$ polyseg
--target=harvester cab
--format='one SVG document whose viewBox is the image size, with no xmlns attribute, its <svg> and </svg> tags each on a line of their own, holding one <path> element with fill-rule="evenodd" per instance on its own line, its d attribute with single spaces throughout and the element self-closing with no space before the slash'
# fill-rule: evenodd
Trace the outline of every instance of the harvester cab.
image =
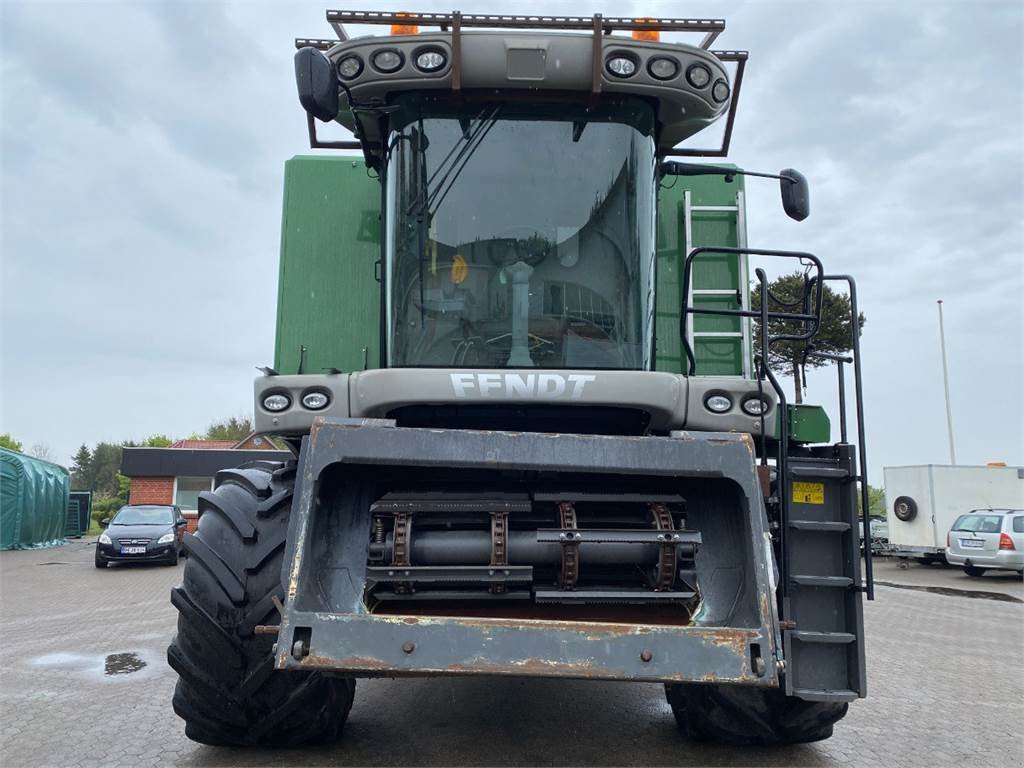
<svg viewBox="0 0 1024 768">
<path fill-rule="evenodd" d="M 226 473 L 200 503 L 202 514 L 176 604 L 182 613 L 170 660 L 181 675 L 175 703 L 191 737 L 213 743 L 290 744 L 336 737 L 351 703 L 355 676 L 526 675 L 664 682 L 679 726 L 695 737 L 764 743 L 824 739 L 865 687 L 856 487 L 864 465 L 858 340 L 852 357 L 837 359 L 841 397 L 846 363 L 855 369 L 861 473 L 842 418 L 841 440 L 833 445 L 822 409 L 790 406 L 764 352 L 780 341 L 812 343 L 820 322 L 823 283 L 847 281 L 858 316 L 852 278 L 828 275 L 814 254 L 747 248 L 743 178 L 752 175 L 778 179 L 785 213 L 799 221 L 809 214 L 808 182 L 792 168 L 775 175 L 670 159 L 727 155 L 747 53 L 709 49 L 725 26 L 721 20 L 488 16 L 328 11 L 337 40 L 296 40 L 295 73 L 312 148 L 360 151 L 362 156 L 295 158 L 287 168 L 276 362 L 255 383 L 256 429 L 292 444 L 298 464 L 256 464 Z M 772 309 L 764 270 L 756 270 L 757 309 L 750 300 L 750 256 L 802 263 L 808 272 L 802 302 Z M 719 120 L 725 121 L 721 147 L 681 150 L 679 144 Z M 344 24 L 390 24 L 392 35 L 349 38 Z M 317 121 L 341 124 L 354 140 L 321 141 Z M 696 45 L 660 41 L 660 33 L 699 34 Z M 203 649 L 228 648 L 230 665 L 199 656 Z M 211 695 L 238 704 L 229 716 L 211 704 Z M 287 726 L 273 719 L 286 698 L 291 714 Z M 777 319 L 790 322 L 787 333 L 770 335 Z"/>
</svg>

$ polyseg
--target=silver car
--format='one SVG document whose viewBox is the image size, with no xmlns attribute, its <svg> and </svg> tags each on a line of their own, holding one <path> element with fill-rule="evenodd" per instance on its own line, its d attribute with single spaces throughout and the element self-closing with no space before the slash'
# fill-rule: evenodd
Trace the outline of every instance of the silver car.
<svg viewBox="0 0 1024 768">
<path fill-rule="evenodd" d="M 946 560 L 952 565 L 961 565 L 969 576 L 981 576 L 987 570 L 1014 570 L 1024 574 L 1024 509 L 977 509 L 958 517 L 947 535 Z"/>
</svg>

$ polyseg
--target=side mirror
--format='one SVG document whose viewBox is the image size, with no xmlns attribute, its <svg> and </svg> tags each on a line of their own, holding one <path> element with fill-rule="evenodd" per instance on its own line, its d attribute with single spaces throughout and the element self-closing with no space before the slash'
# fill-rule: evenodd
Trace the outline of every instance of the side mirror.
<svg viewBox="0 0 1024 768">
<path fill-rule="evenodd" d="M 780 172 L 780 183 L 782 202 L 785 212 L 789 217 L 797 221 L 802 221 L 809 216 L 809 188 L 806 178 L 799 172 L 794 169 L 785 169 Z"/>
<path fill-rule="evenodd" d="M 100 524 L 104 526 L 108 526 L 110 524 L 111 518 L 107 517 L 100 520 Z"/>
<path fill-rule="evenodd" d="M 181 527 L 186 525 L 187 524 L 185 520 L 184 519 L 180 519 L 175 522 L 175 527 Z"/>
<path fill-rule="evenodd" d="M 334 120 L 339 110 L 338 82 L 330 61 L 318 50 L 312 47 L 304 47 L 297 51 L 294 58 L 296 81 L 300 103 L 306 112 L 325 122 Z"/>
</svg>

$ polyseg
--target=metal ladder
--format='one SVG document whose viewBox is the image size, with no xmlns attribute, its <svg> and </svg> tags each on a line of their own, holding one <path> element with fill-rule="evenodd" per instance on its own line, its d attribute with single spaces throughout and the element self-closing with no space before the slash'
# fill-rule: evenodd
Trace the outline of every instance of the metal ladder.
<svg viewBox="0 0 1024 768">
<path fill-rule="evenodd" d="M 736 238 L 736 247 L 744 250 L 747 246 L 744 195 L 743 189 L 737 191 L 734 205 L 693 205 L 691 191 L 684 191 L 684 214 L 685 252 L 687 256 L 697 247 L 693 241 L 693 213 L 725 212 L 735 214 Z M 747 254 L 743 253 L 738 256 L 739 285 L 733 288 L 694 288 L 691 280 L 688 286 L 688 305 L 692 307 L 695 299 L 712 296 L 738 296 L 741 310 L 750 310 L 749 271 Z M 742 376 L 749 378 L 752 374 L 752 362 L 750 322 L 747 318 L 740 318 L 741 331 L 694 331 L 694 323 L 688 324 L 688 342 L 691 349 L 696 349 L 695 341 L 699 338 L 741 338 Z M 698 245 L 711 245 L 706 242 Z"/>
</svg>

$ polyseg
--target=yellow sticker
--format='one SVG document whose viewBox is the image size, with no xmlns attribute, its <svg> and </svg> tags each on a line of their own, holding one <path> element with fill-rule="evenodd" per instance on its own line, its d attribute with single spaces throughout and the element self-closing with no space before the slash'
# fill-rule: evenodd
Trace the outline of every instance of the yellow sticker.
<svg viewBox="0 0 1024 768">
<path fill-rule="evenodd" d="M 468 265 L 464 257 L 460 254 L 456 254 L 453 259 L 451 270 L 451 282 L 456 285 L 460 285 L 467 278 L 469 269 Z"/>
<path fill-rule="evenodd" d="M 820 505 L 824 504 L 824 483 L 800 482 L 794 482 L 792 485 L 792 502 L 799 503 Z"/>
</svg>

